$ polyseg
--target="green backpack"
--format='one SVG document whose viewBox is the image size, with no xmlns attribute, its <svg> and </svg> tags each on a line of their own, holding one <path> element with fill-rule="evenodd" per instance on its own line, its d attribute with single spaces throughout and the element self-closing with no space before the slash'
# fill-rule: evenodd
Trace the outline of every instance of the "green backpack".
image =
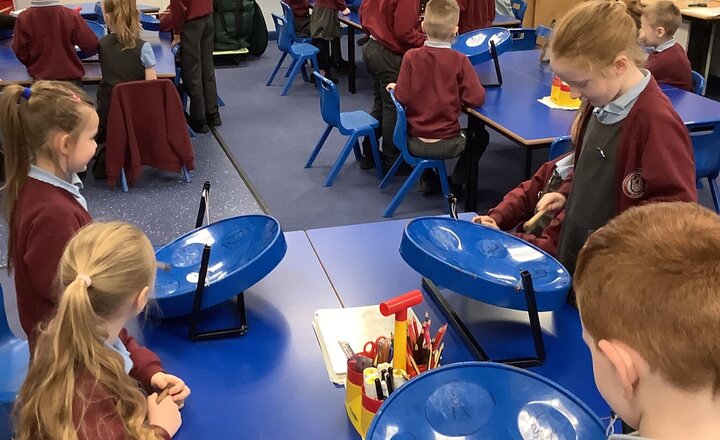
<svg viewBox="0 0 720 440">
<path fill-rule="evenodd" d="M 267 29 L 262 12 L 254 0 L 213 0 L 214 11 L 213 16 L 215 26 L 214 47 L 215 51 L 233 51 L 243 48 L 248 49 L 251 54 L 258 56 L 264 52 L 267 46 Z"/>
</svg>

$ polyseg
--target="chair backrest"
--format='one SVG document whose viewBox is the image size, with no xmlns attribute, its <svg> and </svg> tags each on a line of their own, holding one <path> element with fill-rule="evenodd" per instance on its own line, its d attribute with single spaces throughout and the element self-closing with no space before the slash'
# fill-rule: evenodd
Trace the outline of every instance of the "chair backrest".
<svg viewBox="0 0 720 440">
<path fill-rule="evenodd" d="M 691 71 L 692 77 L 692 89 L 693 93 L 697 94 L 702 96 L 704 94 L 705 84 L 705 80 L 703 76 L 699 73 L 695 71 Z"/>
<path fill-rule="evenodd" d="M 558 137 L 552 142 L 550 146 L 548 160 L 553 160 L 559 157 L 568 152 L 572 149 L 572 140 L 570 136 L 565 136 L 563 137 Z"/>
<path fill-rule="evenodd" d="M 516 18 L 522 22 L 527 8 L 527 3 L 523 0 L 512 0 L 512 5 L 513 13 L 515 17 Z"/>
<path fill-rule="evenodd" d="M 396 123 L 393 134 L 393 141 L 395 145 L 401 152 L 406 162 L 410 164 L 416 164 L 420 160 L 410 154 L 407 147 L 408 138 L 406 114 L 404 109 L 400 103 L 395 98 L 394 90 L 390 90 L 390 95 L 395 107 L 397 116 Z"/>
<path fill-rule="evenodd" d="M 519 28 L 515 29 L 508 29 L 510 32 L 512 44 L 510 50 L 515 51 L 534 50 L 536 47 L 537 31 L 533 28 Z"/>
<path fill-rule="evenodd" d="M 289 29 L 289 33 L 291 34 L 291 41 L 296 42 L 298 38 L 295 32 L 294 15 L 291 6 L 281 0 L 281 6 L 283 10 L 283 14 L 286 24 Z"/>
<path fill-rule="evenodd" d="M 717 147 L 720 145 L 720 125 L 706 126 L 688 127 L 691 140 L 694 152 L 696 172 L 696 180 L 707 177 L 713 179 L 717 178 L 720 173 L 720 148 Z"/>
<path fill-rule="evenodd" d="M 272 16 L 275 26 L 277 34 L 277 41 L 278 49 L 283 52 L 289 52 L 290 48 L 292 45 L 292 37 L 289 32 L 289 28 L 285 19 L 277 14 L 273 13 Z"/>
<path fill-rule="evenodd" d="M 320 74 L 320 73 L 316 71 L 312 73 L 315 76 L 320 94 L 320 103 L 321 115 L 324 121 L 329 125 L 335 127 L 340 127 L 340 111 L 339 94 L 334 83 Z"/>
</svg>

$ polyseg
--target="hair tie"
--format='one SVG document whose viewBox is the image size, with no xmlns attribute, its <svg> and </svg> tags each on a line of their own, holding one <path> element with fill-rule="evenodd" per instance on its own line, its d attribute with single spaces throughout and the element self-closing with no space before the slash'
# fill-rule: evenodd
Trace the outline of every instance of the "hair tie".
<svg viewBox="0 0 720 440">
<path fill-rule="evenodd" d="M 83 274 L 79 274 L 76 276 L 76 280 L 79 280 L 77 279 L 84 281 L 84 282 L 88 288 L 92 285 L 92 281 L 90 277 L 87 275 Z"/>
<path fill-rule="evenodd" d="M 25 87 L 24 88 L 22 93 L 22 97 L 27 100 L 29 100 L 31 96 L 32 90 L 31 92 L 31 88 Z"/>
<path fill-rule="evenodd" d="M 77 103 L 81 103 L 82 101 L 80 97 L 76 94 L 74 93 L 70 93 L 70 96 L 73 101 Z"/>
</svg>

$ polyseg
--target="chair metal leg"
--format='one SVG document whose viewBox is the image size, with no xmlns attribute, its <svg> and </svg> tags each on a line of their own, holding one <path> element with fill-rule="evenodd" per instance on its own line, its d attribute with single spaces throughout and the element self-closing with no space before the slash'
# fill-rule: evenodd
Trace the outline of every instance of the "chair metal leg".
<svg viewBox="0 0 720 440">
<path fill-rule="evenodd" d="M 295 63 L 292 70 L 290 75 L 281 93 L 281 96 L 286 96 L 289 90 L 303 63 L 304 58 L 300 57 Z"/>
<path fill-rule="evenodd" d="M 271 75 L 266 84 L 266 86 L 270 86 L 273 80 L 287 55 L 285 51 L 281 56 Z"/>
<path fill-rule="evenodd" d="M 182 168 L 182 172 L 187 183 L 191 183 L 192 181 L 191 177 L 185 165 L 183 165 Z"/>
<path fill-rule="evenodd" d="M 401 153 L 398 157 L 390 169 L 387 174 L 381 182 L 378 187 L 380 189 L 384 189 L 392 178 L 393 178 L 400 166 L 404 161 Z M 377 158 L 375 156 L 376 163 L 376 167 L 379 159 L 379 153 Z"/>
<path fill-rule="evenodd" d="M 357 133 L 353 133 L 348 139 L 346 143 L 331 170 L 331 171 L 326 180 L 324 186 L 328 187 L 333 185 L 334 181 L 345 162 L 351 150 L 356 143 L 358 138 Z"/>
<path fill-rule="evenodd" d="M 450 193 L 449 182 L 445 164 L 442 160 L 442 164 L 437 168 L 440 180 L 441 187 L 443 194 L 443 200 L 445 200 Z"/>
<path fill-rule="evenodd" d="M 392 217 L 397 208 L 406 196 L 409 190 L 419 178 L 426 166 L 422 163 L 415 167 L 413 171 L 403 184 L 383 213 L 383 217 Z"/>
<path fill-rule="evenodd" d="M 379 150 L 377 139 L 373 130 L 369 135 L 371 146 L 372 153 L 375 164 L 376 173 L 379 181 L 383 179 L 383 172 L 381 160 Z"/>
<path fill-rule="evenodd" d="M 123 192 L 128 192 L 128 186 L 125 173 L 124 168 L 121 168 L 121 172 L 120 176 L 121 180 L 121 185 Z"/>
<path fill-rule="evenodd" d="M 718 199 L 719 191 L 718 191 L 716 179 L 710 178 L 708 178 L 711 193 L 716 213 L 720 214 L 720 200 Z"/>
<path fill-rule="evenodd" d="M 305 165 L 305 168 L 310 168 L 312 165 L 330 133 L 333 127 L 328 125 L 321 136 L 313 150 L 308 160 Z"/>
</svg>

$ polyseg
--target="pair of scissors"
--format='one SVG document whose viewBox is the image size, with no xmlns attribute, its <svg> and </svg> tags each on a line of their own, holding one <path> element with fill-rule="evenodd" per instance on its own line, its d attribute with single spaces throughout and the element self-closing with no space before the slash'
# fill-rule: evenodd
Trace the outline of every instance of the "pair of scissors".
<svg viewBox="0 0 720 440">
<path fill-rule="evenodd" d="M 363 354 L 371 359 L 375 360 L 378 355 L 379 347 L 382 341 L 387 341 L 387 337 L 381 336 L 374 341 L 368 341 L 364 344 L 363 349 Z"/>
</svg>

